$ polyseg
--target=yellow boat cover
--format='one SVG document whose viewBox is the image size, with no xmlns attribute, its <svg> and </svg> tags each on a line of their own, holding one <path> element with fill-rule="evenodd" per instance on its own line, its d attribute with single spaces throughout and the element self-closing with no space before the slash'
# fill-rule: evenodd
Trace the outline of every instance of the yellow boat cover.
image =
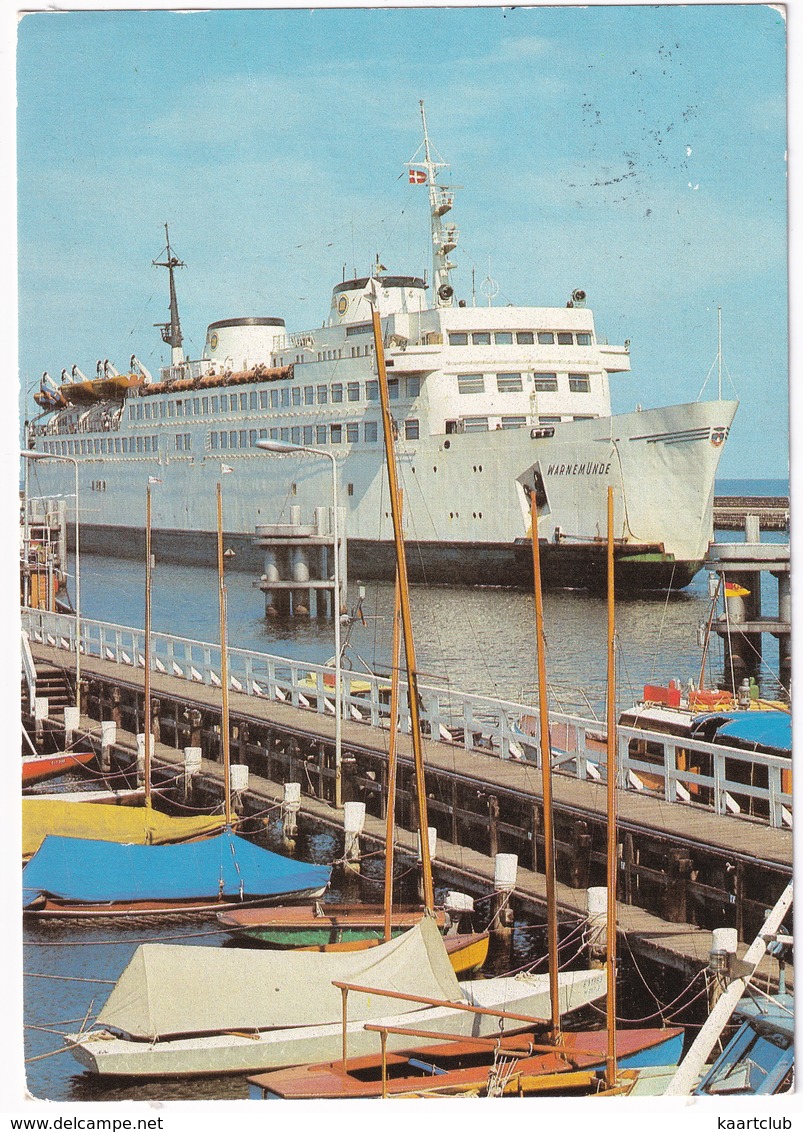
<svg viewBox="0 0 803 1132">
<path fill-rule="evenodd" d="M 226 824 L 223 815 L 199 815 L 180 817 L 167 815 L 150 807 L 57 800 L 50 798 L 23 798 L 22 829 L 23 857 L 27 858 L 36 852 L 47 834 L 130 844 L 165 844 L 183 841 L 219 831 Z"/>
</svg>

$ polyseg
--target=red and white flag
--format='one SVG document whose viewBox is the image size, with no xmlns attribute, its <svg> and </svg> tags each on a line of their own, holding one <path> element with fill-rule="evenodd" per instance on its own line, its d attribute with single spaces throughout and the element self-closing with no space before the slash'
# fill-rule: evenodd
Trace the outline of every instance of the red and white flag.
<svg viewBox="0 0 803 1132">
<path fill-rule="evenodd" d="M 422 170 L 417 170 L 410 168 L 409 171 L 409 184 L 422 184 L 426 183 L 426 172 Z"/>
<path fill-rule="evenodd" d="M 221 464 L 221 474 L 229 474 L 234 472 L 233 467 L 225 464 Z"/>
</svg>

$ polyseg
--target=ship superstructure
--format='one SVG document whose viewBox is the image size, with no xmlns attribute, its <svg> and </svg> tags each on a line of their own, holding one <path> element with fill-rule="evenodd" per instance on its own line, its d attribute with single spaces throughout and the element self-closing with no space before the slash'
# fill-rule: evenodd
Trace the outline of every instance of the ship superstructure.
<svg viewBox="0 0 803 1132">
<path fill-rule="evenodd" d="M 631 588 L 684 587 L 699 568 L 711 539 L 714 474 L 737 404 L 719 399 L 611 416 L 609 376 L 630 370 L 629 348 L 599 339 L 584 291 L 575 290 L 560 307 L 477 306 L 456 297 L 450 279 L 458 229 L 449 220 L 454 191 L 442 186 L 422 107 L 423 157 L 410 163 L 409 178 L 429 189 L 433 279 L 391 274 L 378 263 L 375 270 L 405 505 L 412 578 L 508 585 L 529 580 L 529 492 L 536 491 L 545 578 L 552 585 L 595 586 L 603 578 L 607 484 L 616 487 L 616 538 L 620 581 Z M 299 453 L 278 458 L 255 447 L 262 438 L 333 451 L 338 462 L 352 577 L 393 576 L 393 541 L 381 446 L 382 432 L 369 303 L 364 293 L 371 277 L 345 279 L 334 287 L 329 318 L 317 329 L 289 334 L 282 317 L 229 317 L 209 324 L 202 358 L 188 361 L 183 354 L 174 279 L 175 258 L 168 236 L 164 266 L 170 273 L 170 322 L 160 328 L 172 358 L 155 381 L 133 357 L 130 375 L 102 372 L 78 398 L 75 382 L 42 384 L 45 414 L 30 426 L 29 444 L 47 453 L 78 459 L 86 509 L 81 531 L 84 544 L 116 553 L 144 528 L 144 486 L 150 477 L 161 482 L 153 498 L 153 526 L 174 558 L 200 561 L 215 528 L 214 484 L 225 467 L 228 539 L 238 543 L 239 565 L 253 567 L 256 554 L 242 555 L 258 525 L 285 522 L 293 507 L 305 518 L 331 501 L 330 462 Z M 40 460 L 37 470 L 45 490 L 56 491 L 68 468 Z"/>
</svg>

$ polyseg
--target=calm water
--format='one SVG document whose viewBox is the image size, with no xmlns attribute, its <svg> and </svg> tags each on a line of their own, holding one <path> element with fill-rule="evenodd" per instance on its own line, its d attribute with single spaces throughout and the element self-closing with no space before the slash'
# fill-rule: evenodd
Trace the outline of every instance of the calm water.
<svg viewBox="0 0 803 1132">
<path fill-rule="evenodd" d="M 50 1054 L 61 1046 L 60 1033 L 75 1031 L 95 1016 L 138 943 L 157 938 L 183 941 L 188 945 L 224 946 L 226 939 L 214 919 L 186 924 L 177 919 L 156 930 L 143 924 L 104 926 L 33 925 L 25 928 L 27 1087 L 36 1098 L 64 1101 L 204 1099 L 237 1099 L 248 1095 L 244 1077 L 134 1084 L 97 1082 L 66 1053 Z M 535 654 L 532 594 L 505 589 L 415 586 L 411 595 L 419 668 L 426 683 L 512 699 L 533 699 Z M 621 600 L 617 606 L 619 707 L 632 703 L 644 683 L 698 677 L 700 664 L 697 625 L 708 618 L 710 605 L 704 573 L 684 592 L 669 597 Z M 552 705 L 557 709 L 602 713 L 605 689 L 606 615 L 605 601 L 576 591 L 544 595 L 548 676 Z M 228 579 L 230 645 L 322 662 L 333 654 L 332 629 L 326 622 L 265 621 L 262 596 L 249 575 L 233 572 Z M 218 634 L 217 586 L 214 569 L 157 564 L 153 588 L 153 629 L 213 642 Z M 83 616 L 126 625 L 143 625 L 144 566 L 135 562 L 88 556 L 81 559 Z M 349 631 L 348 653 L 357 669 L 362 661 L 375 670 L 387 669 L 391 648 L 392 585 L 367 582 L 363 609 L 367 625 L 356 623 Z M 654 1014 L 657 999 L 667 1003 L 681 990 L 666 973 L 650 972 L 649 982 L 625 960 L 621 1012 L 632 1020 Z M 496 971 L 513 970 L 543 954 L 543 931 L 536 925 L 517 920 L 513 953 L 497 961 Z M 339 855 L 340 846 L 332 835 L 305 835 L 299 844 L 299 857 L 327 863 Z M 765 645 L 764 694 L 777 695 L 777 644 Z M 344 893 L 352 898 L 378 899 L 379 860 L 368 866 L 362 893 Z M 722 680 L 722 651 L 718 639 L 712 641 L 708 680 Z M 777 589 L 770 578 L 762 595 L 766 611 L 777 609 Z M 749 487 L 718 484 L 719 493 L 759 493 L 755 482 Z M 682 1013 L 681 1022 L 700 1022 L 700 1002 Z M 774 483 L 763 494 L 784 494 L 784 485 Z M 356 601 L 356 581 L 349 600 Z"/>
</svg>

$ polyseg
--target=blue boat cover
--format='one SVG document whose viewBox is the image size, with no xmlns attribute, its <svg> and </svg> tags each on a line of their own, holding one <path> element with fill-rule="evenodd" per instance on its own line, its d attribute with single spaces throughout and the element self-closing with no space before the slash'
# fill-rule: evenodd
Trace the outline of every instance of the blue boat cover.
<svg viewBox="0 0 803 1132">
<path fill-rule="evenodd" d="M 257 846 L 228 829 L 215 836 L 188 843 L 165 845 L 122 844 L 88 839 L 48 836 L 23 870 L 23 907 L 27 907 L 40 895 L 86 904 L 155 900 L 181 900 L 224 897 L 241 898 L 288 895 L 320 890 L 328 884 L 331 868 L 292 860 Z"/>
<path fill-rule="evenodd" d="M 747 710 L 706 715 L 695 717 L 692 725 L 694 729 L 704 722 L 709 722 L 713 719 L 723 718 L 723 724 L 717 728 L 715 741 L 727 744 L 731 741 L 743 745 L 760 748 L 783 754 L 791 754 L 792 744 L 792 718 L 790 713 L 782 711 L 755 711 Z"/>
</svg>

